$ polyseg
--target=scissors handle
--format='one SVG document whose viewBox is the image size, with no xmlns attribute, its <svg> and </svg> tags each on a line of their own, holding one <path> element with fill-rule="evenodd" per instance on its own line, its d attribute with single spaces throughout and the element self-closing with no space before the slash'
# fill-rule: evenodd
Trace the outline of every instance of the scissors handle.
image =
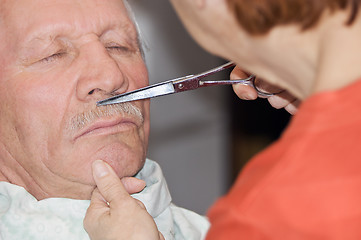
<svg viewBox="0 0 361 240">
<path fill-rule="evenodd" d="M 175 93 L 187 91 L 196 89 L 203 86 L 200 85 L 201 79 L 214 74 L 216 73 L 235 66 L 235 63 L 231 62 L 228 62 L 222 65 L 206 71 L 195 75 L 190 75 L 172 80 L 169 82 L 172 82 L 174 87 L 174 91 Z M 211 84 L 207 86 L 214 85 L 218 85 L 216 84 Z M 228 83 L 223 83 L 226 84 Z M 203 85 L 206 86 L 208 85 Z"/>
<path fill-rule="evenodd" d="M 275 95 L 274 93 L 270 93 L 266 92 L 263 91 L 258 88 L 257 87 L 255 83 L 256 77 L 255 75 L 252 75 L 247 78 L 243 79 L 227 80 L 199 80 L 199 87 L 204 87 L 209 86 L 220 85 L 239 84 L 247 85 L 253 87 L 257 92 L 260 97 L 264 97 L 266 98 Z"/>
</svg>

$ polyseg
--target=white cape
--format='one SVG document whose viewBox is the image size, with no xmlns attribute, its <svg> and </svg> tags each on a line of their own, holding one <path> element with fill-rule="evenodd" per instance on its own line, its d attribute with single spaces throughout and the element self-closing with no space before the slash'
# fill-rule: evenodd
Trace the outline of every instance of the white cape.
<svg viewBox="0 0 361 240">
<path fill-rule="evenodd" d="M 50 198 L 38 201 L 23 188 L 6 182 L 0 182 L 0 240 L 53 240 L 57 239 L 72 240 L 89 240 L 89 237 L 83 227 L 83 221 L 85 214 L 90 202 L 89 200 L 79 200 L 60 198 Z M 166 240 L 178 240 L 184 239 L 188 240 L 199 239 L 204 239 L 209 226 L 209 222 L 206 218 L 188 210 L 178 207 L 171 203 L 171 197 L 165 180 L 159 165 L 153 161 L 147 159 L 144 168 L 135 176 L 146 181 L 147 186 L 143 191 L 132 196 L 142 201 L 153 218 Z"/>
</svg>

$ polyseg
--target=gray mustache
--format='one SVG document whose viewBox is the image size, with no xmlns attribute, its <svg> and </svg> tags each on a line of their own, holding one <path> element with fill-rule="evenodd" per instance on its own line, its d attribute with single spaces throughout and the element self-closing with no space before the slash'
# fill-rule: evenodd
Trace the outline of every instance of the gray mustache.
<svg viewBox="0 0 361 240">
<path fill-rule="evenodd" d="M 79 130 L 90 124 L 96 120 L 104 117 L 108 117 L 117 116 L 120 114 L 123 116 L 130 116 L 142 123 L 144 122 L 144 118 L 140 109 L 134 105 L 128 102 L 124 103 L 114 104 L 96 107 L 97 108 L 79 114 L 73 117 L 70 122 L 70 130 Z"/>
</svg>

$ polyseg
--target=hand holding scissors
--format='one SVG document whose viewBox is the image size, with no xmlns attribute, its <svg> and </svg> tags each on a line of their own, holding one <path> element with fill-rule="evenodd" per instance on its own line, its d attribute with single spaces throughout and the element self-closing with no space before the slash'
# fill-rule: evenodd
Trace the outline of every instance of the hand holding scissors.
<svg viewBox="0 0 361 240">
<path fill-rule="evenodd" d="M 301 101 L 295 97 L 286 90 L 273 85 L 268 83 L 268 82 L 261 79 L 257 78 L 257 87 L 260 89 L 264 89 L 264 91 L 274 93 L 274 95 L 266 98 L 273 108 L 280 109 L 284 109 L 292 115 L 296 114 Z M 258 96 L 257 92 L 254 88 L 242 85 L 234 84 L 232 86 L 235 93 L 240 99 L 247 100 L 255 100 Z M 231 71 L 230 77 L 232 79 L 239 79 L 248 76 L 244 71 L 237 66 Z"/>
<path fill-rule="evenodd" d="M 202 87 L 212 86 L 217 85 L 224 85 L 241 83 L 242 84 L 252 86 L 257 92 L 259 96 L 264 97 L 269 97 L 275 94 L 264 92 L 256 87 L 255 82 L 256 77 L 253 75 L 243 79 L 231 80 L 202 80 L 206 77 L 221 71 L 235 66 L 234 62 L 228 62 L 228 63 L 196 75 L 191 75 L 170 80 L 152 85 L 133 91 L 114 96 L 104 100 L 97 102 L 98 107 L 99 106 L 139 100 L 177 93 L 196 89 Z"/>
</svg>

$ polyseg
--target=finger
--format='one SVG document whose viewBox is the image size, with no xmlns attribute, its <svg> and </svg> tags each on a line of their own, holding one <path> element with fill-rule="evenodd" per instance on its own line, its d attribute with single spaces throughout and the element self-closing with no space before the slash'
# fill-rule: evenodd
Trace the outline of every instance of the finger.
<svg viewBox="0 0 361 240">
<path fill-rule="evenodd" d="M 134 199 L 137 203 L 142 209 L 146 210 L 146 208 L 144 204 L 142 204 L 144 203 L 137 199 Z"/>
<path fill-rule="evenodd" d="M 160 231 L 159 234 L 159 239 L 161 240 L 165 240 L 165 239 L 162 233 Z"/>
<path fill-rule="evenodd" d="M 98 188 L 95 188 L 93 192 L 91 198 L 91 206 L 96 207 L 94 208 L 99 208 L 108 207 L 108 204 L 104 197 L 101 194 Z"/>
<path fill-rule="evenodd" d="M 86 212 L 85 219 L 84 217 L 83 224 L 86 231 L 87 231 L 93 227 L 94 223 L 94 219 L 99 219 L 100 216 L 104 216 L 109 215 L 109 207 L 106 201 L 100 193 L 98 189 L 96 188 L 93 192 L 91 198 L 90 204 Z"/>
<path fill-rule="evenodd" d="M 295 115 L 297 113 L 299 105 L 300 105 L 301 101 L 299 100 L 295 100 L 295 101 L 289 104 L 285 107 L 285 110 L 291 114 L 291 115 Z"/>
<path fill-rule="evenodd" d="M 241 84 L 233 84 L 232 86 L 234 91 L 239 98 L 245 100 L 255 100 L 258 96 L 257 97 L 257 92 L 254 88 L 247 85 Z M 248 74 L 240 69 L 237 65 L 233 70 L 230 75 L 230 79 L 233 80 L 247 78 L 248 76 Z"/>
<path fill-rule="evenodd" d="M 91 198 L 90 204 L 87 210 L 83 223 L 85 228 L 87 229 L 92 226 L 93 222 L 93 219 L 97 219 L 99 215 L 100 216 L 104 214 L 109 212 L 109 207 L 106 201 L 100 193 L 98 189 L 96 188 L 93 192 Z"/>
<path fill-rule="evenodd" d="M 95 160 L 92 165 L 93 172 L 93 176 L 100 193 L 106 201 L 110 203 L 119 201 L 120 202 L 125 199 L 130 197 L 128 193 L 121 182 L 119 178 L 111 167 L 106 163 L 100 160 Z"/>
<path fill-rule="evenodd" d="M 232 70 L 232 71 L 230 75 L 230 79 L 232 80 L 246 78 L 250 75 L 248 74 L 241 69 L 237 66 Z"/>
<path fill-rule="evenodd" d="M 264 93 L 269 93 L 277 95 L 283 92 L 284 92 L 284 90 L 274 85 L 270 84 L 267 82 L 257 77 L 254 83 L 255 87 L 260 91 Z M 267 97 L 259 96 L 262 98 L 269 98 Z"/>
<path fill-rule="evenodd" d="M 268 98 L 269 103 L 275 108 L 278 109 L 284 108 L 289 104 L 295 101 L 296 99 L 295 97 L 290 94 L 286 91 L 284 91 L 282 92 L 274 95 Z"/>
<path fill-rule="evenodd" d="M 232 86 L 234 91 L 239 98 L 245 100 L 255 100 L 258 96 L 257 91 L 252 87 L 247 85 L 239 84 L 233 84 Z"/>
<path fill-rule="evenodd" d="M 121 181 L 124 187 L 129 194 L 132 194 L 137 193 L 141 191 L 145 188 L 146 184 L 145 181 L 132 177 L 125 177 L 121 179 Z"/>
</svg>

